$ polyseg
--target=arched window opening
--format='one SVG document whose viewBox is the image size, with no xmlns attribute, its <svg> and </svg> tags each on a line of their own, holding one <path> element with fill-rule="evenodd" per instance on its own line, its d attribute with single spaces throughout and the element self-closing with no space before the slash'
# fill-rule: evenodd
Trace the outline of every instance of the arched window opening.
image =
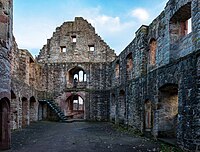
<svg viewBox="0 0 200 152">
<path fill-rule="evenodd" d="M 132 77 L 133 61 L 132 54 L 132 53 L 131 53 L 127 55 L 126 60 L 126 72 L 127 78 L 129 81 Z"/>
<path fill-rule="evenodd" d="M 79 78 L 78 74 L 76 74 L 73 76 L 75 77 L 73 78 L 78 80 Z"/>
<path fill-rule="evenodd" d="M 149 64 L 151 65 L 155 65 L 156 61 L 156 56 L 157 46 L 157 42 L 153 37 L 150 41 L 149 46 L 150 47 L 149 54 Z"/>
<path fill-rule="evenodd" d="M 84 82 L 88 81 L 87 80 L 86 77 L 86 74 L 85 73 L 83 79 L 84 77 Z"/>
<path fill-rule="evenodd" d="M 79 72 L 79 82 L 83 82 L 84 76 L 84 74 L 82 70 L 80 71 Z"/>
<path fill-rule="evenodd" d="M 80 67 L 76 67 L 72 69 L 68 72 L 68 74 L 67 79 L 68 77 L 67 84 L 69 86 L 73 86 L 74 88 L 79 87 L 85 87 L 86 85 L 86 75 L 85 71 L 81 68 Z"/>
</svg>

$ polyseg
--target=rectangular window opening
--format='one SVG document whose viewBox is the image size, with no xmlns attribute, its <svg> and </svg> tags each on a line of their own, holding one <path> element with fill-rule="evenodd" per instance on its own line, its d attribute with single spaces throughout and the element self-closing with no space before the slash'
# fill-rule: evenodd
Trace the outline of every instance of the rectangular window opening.
<svg viewBox="0 0 200 152">
<path fill-rule="evenodd" d="M 191 18 L 187 20 L 187 24 L 188 28 L 187 33 L 188 34 L 192 32 L 192 22 Z"/>
<path fill-rule="evenodd" d="M 67 50 L 65 46 L 61 46 L 60 49 L 61 47 L 61 52 L 66 52 Z"/>
<path fill-rule="evenodd" d="M 77 41 L 76 36 L 72 36 L 72 42 L 75 43 L 76 43 L 76 39 Z"/>
<path fill-rule="evenodd" d="M 95 49 L 94 45 L 89 45 L 89 51 L 94 51 Z"/>
</svg>

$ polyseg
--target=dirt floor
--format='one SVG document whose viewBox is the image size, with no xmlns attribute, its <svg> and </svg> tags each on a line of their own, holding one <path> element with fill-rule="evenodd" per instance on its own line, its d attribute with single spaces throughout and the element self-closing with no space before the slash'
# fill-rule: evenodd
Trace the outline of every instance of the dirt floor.
<svg viewBox="0 0 200 152">
<path fill-rule="evenodd" d="M 152 141 L 149 139 L 128 133 L 124 131 L 116 130 L 111 123 L 82 122 L 66 123 L 52 122 L 48 122 L 42 121 L 44 122 L 39 122 L 31 124 L 30 126 L 20 131 L 14 131 L 12 134 L 12 148 L 6 152 L 151 152 L 160 151 L 160 145 L 154 141 Z"/>
</svg>

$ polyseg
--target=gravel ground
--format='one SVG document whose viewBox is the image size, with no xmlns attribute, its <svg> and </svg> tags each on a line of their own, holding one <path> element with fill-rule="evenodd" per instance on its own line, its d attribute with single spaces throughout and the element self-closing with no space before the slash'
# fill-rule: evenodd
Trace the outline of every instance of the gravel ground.
<svg viewBox="0 0 200 152">
<path fill-rule="evenodd" d="M 50 122 L 46 122 L 42 121 L 44 122 L 39 122 L 32 124 L 28 127 L 20 131 L 14 131 L 12 134 L 12 148 L 4 152 L 146 152 L 159 151 L 159 144 L 150 140 L 146 138 L 135 136 L 126 132 L 122 131 L 118 131 L 114 129 L 112 124 L 108 123 L 96 122 L 80 122 L 68 123 Z"/>
</svg>

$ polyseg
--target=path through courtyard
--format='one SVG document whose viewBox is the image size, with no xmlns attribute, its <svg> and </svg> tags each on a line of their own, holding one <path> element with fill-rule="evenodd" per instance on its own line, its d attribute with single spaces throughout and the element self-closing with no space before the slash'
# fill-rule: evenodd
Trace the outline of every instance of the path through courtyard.
<svg viewBox="0 0 200 152">
<path fill-rule="evenodd" d="M 21 131 L 16 131 L 12 133 L 12 146 L 11 150 L 5 152 L 142 152 L 159 151 L 158 144 L 146 138 L 135 136 L 131 134 L 121 131 L 114 129 L 112 124 L 108 123 L 80 122 L 69 123 L 47 122 L 39 122 L 33 124 L 26 128 Z"/>
</svg>

